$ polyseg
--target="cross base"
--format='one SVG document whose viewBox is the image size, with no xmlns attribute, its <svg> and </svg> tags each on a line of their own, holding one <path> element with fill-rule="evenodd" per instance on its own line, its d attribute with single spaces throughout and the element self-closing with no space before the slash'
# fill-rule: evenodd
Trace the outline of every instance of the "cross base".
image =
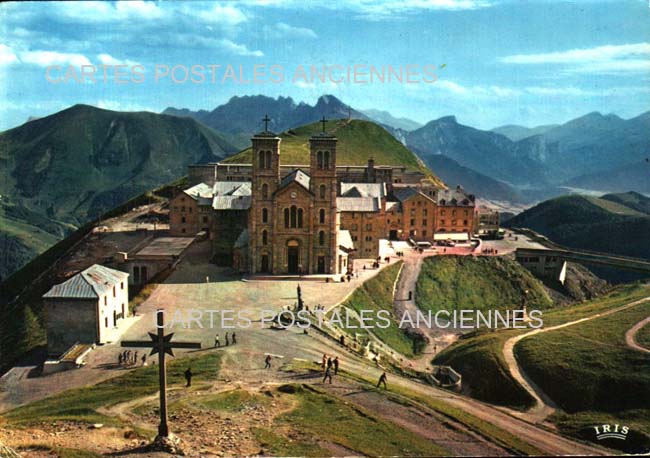
<svg viewBox="0 0 650 458">
<path fill-rule="evenodd" d="M 174 455 L 179 456 L 184 456 L 185 454 L 181 446 L 181 441 L 179 437 L 172 434 L 166 436 L 162 436 L 158 435 L 150 445 L 148 448 L 151 451 L 159 451 L 168 453 Z"/>
</svg>

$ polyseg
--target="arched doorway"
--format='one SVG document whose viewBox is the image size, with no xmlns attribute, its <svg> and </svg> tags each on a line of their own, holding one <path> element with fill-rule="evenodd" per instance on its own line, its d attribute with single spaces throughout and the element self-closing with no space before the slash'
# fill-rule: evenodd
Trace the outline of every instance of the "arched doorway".
<svg viewBox="0 0 650 458">
<path fill-rule="evenodd" d="M 262 254 L 261 257 L 261 267 L 260 271 L 264 273 L 268 273 L 269 271 L 269 258 L 268 254 Z"/>
<path fill-rule="evenodd" d="M 300 249 L 299 242 L 295 240 L 291 240 L 287 242 L 287 256 L 288 274 L 299 274 L 300 254 Z"/>
</svg>

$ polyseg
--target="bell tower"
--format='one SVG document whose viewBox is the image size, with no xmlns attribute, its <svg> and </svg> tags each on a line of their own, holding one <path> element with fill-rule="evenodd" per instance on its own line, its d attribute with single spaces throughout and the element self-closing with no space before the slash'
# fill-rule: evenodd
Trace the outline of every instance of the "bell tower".
<svg viewBox="0 0 650 458">
<path fill-rule="evenodd" d="M 336 162 L 336 154 L 337 138 L 333 135 L 326 132 L 327 122 L 323 116 L 321 132 L 310 137 L 310 187 L 314 197 L 314 216 L 312 236 L 312 265 L 310 271 L 316 274 L 320 273 L 331 274 L 339 273 L 338 264 L 338 233 L 340 222 L 337 212 L 337 196 L 338 192 Z"/>
<path fill-rule="evenodd" d="M 249 271 L 253 273 L 262 272 L 271 272 L 273 264 L 272 255 L 272 246 L 273 222 L 277 216 L 273 214 L 273 195 L 278 188 L 280 181 L 280 145 L 281 139 L 274 133 L 268 130 L 269 118 L 267 114 L 263 119 L 264 125 L 264 131 L 254 135 L 252 139 L 252 176 L 251 191 L 252 197 L 248 223 L 249 243 Z"/>
</svg>

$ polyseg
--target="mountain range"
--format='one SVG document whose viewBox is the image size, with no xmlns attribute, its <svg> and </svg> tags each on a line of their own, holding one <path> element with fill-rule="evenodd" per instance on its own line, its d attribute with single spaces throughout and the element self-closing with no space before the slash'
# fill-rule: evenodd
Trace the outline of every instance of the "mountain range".
<svg viewBox="0 0 650 458">
<path fill-rule="evenodd" d="M 61 239 L 70 230 L 100 215 L 134 196 L 183 176 L 188 164 L 218 160 L 238 150 L 215 132 L 192 119 L 144 112 L 127 113 L 104 110 L 84 105 L 76 105 L 53 115 L 34 120 L 0 134 L 0 248 L 3 253 L 0 263 L 0 274 L 3 278 L 56 240 Z"/>
</svg>

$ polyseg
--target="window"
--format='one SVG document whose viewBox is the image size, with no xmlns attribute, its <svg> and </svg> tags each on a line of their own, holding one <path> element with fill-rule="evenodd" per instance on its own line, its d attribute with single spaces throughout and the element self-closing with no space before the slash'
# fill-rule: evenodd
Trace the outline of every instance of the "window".
<svg viewBox="0 0 650 458">
<path fill-rule="evenodd" d="M 371 231 L 372 229 L 372 224 L 366 224 L 366 230 Z"/>
<path fill-rule="evenodd" d="M 464 210 L 464 216 L 468 216 L 468 210 Z"/>
<path fill-rule="evenodd" d="M 326 186 L 324 185 L 320 185 L 319 192 L 319 196 L 321 199 L 325 199 L 326 197 Z"/>
<path fill-rule="evenodd" d="M 292 228 L 303 228 L 303 208 L 298 209 L 295 205 L 290 207 L 290 222 L 289 226 Z M 287 222 L 287 210 L 285 210 L 285 227 L 287 227 L 286 220 Z"/>
<path fill-rule="evenodd" d="M 468 220 L 464 220 L 463 223 L 466 227 L 468 224 Z"/>
<path fill-rule="evenodd" d="M 108 325 L 108 317 L 105 317 L 105 326 L 107 329 Z"/>
<path fill-rule="evenodd" d="M 265 230 L 263 230 L 262 233 L 262 245 L 267 245 L 268 241 L 268 232 Z"/>
<path fill-rule="evenodd" d="M 268 223 L 268 210 L 267 208 L 263 208 L 262 211 L 262 223 Z"/>
<path fill-rule="evenodd" d="M 104 296 L 104 305 L 107 305 L 107 296 Z"/>
<path fill-rule="evenodd" d="M 441 216 L 444 216 L 445 214 L 445 210 L 441 210 L 440 213 Z"/>
<path fill-rule="evenodd" d="M 424 219 L 422 221 L 422 226 L 427 226 L 427 221 L 428 220 Z"/>
<path fill-rule="evenodd" d="M 115 285 L 112 290 L 113 294 L 113 297 L 116 297 L 116 290 Z"/>
<path fill-rule="evenodd" d="M 428 216 L 428 211 L 427 209 L 423 209 L 423 216 L 426 217 Z"/>
<path fill-rule="evenodd" d="M 317 154 L 317 168 L 320 169 L 318 170 L 323 169 L 323 153 L 322 151 L 318 151 Z"/>
<path fill-rule="evenodd" d="M 181 212 L 185 212 L 186 211 L 186 207 L 184 206 L 181 207 Z"/>
<path fill-rule="evenodd" d="M 455 216 L 456 214 L 456 210 L 452 210 L 452 216 Z"/>
<path fill-rule="evenodd" d="M 351 226 L 351 230 L 356 231 L 358 229 L 358 225 L 356 224 L 352 224 Z"/>
<path fill-rule="evenodd" d="M 330 167 L 330 153 L 329 151 L 325 151 L 323 154 L 323 168 L 325 169 L 329 169 Z"/>
<path fill-rule="evenodd" d="M 427 231 L 425 230 L 422 231 L 422 236 L 425 237 L 427 236 Z"/>
<path fill-rule="evenodd" d="M 208 218 L 207 216 L 203 216 L 203 223 L 208 223 Z"/>
<path fill-rule="evenodd" d="M 372 237 L 370 236 L 366 236 L 365 239 L 367 241 L 372 241 Z"/>
<path fill-rule="evenodd" d="M 454 220 L 456 219 L 452 220 L 451 224 L 453 225 L 451 226 L 456 226 L 456 220 Z"/>
<path fill-rule="evenodd" d="M 183 223 L 186 223 L 186 218 L 184 215 L 181 219 L 182 224 Z"/>
<path fill-rule="evenodd" d="M 415 226 L 415 219 L 411 219 L 410 222 L 410 224 L 411 226 Z"/>
<path fill-rule="evenodd" d="M 259 151 L 258 154 L 258 168 L 263 169 L 265 168 L 265 164 L 264 151 Z"/>
<path fill-rule="evenodd" d="M 325 244 L 325 235 L 324 231 L 320 231 L 319 234 L 319 245 L 322 246 Z"/>
<path fill-rule="evenodd" d="M 123 291 L 124 287 L 124 282 L 121 282 L 121 288 Z"/>
<path fill-rule="evenodd" d="M 284 224 L 285 228 L 289 228 L 290 226 L 290 212 L 288 208 L 285 208 L 284 211 Z"/>
<path fill-rule="evenodd" d="M 186 229 L 184 228 L 182 228 L 181 231 L 182 233 L 186 233 Z"/>
<path fill-rule="evenodd" d="M 263 199 L 269 198 L 268 197 L 268 185 L 265 183 L 264 183 L 261 188 L 261 194 Z"/>
<path fill-rule="evenodd" d="M 325 209 L 320 209 L 319 212 L 319 223 L 321 224 L 325 224 Z"/>
<path fill-rule="evenodd" d="M 358 239 L 359 238 L 355 235 L 352 236 L 352 241 L 357 241 Z"/>
<path fill-rule="evenodd" d="M 446 223 L 444 219 L 440 221 L 440 223 L 443 227 Z"/>
<path fill-rule="evenodd" d="M 353 219 L 357 218 L 356 217 L 356 213 L 354 212 L 352 212 L 351 217 Z"/>
<path fill-rule="evenodd" d="M 192 213 L 192 207 L 189 207 L 188 211 L 189 209 L 189 213 Z"/>
</svg>

